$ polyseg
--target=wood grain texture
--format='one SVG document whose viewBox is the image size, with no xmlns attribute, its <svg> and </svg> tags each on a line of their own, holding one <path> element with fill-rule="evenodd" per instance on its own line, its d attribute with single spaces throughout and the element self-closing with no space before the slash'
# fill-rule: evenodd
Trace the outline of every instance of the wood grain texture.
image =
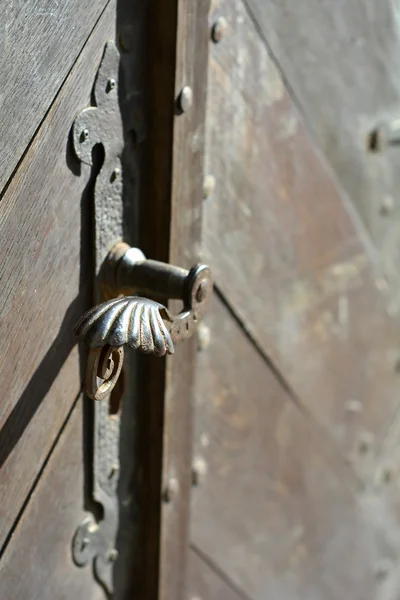
<svg viewBox="0 0 400 600">
<path fill-rule="evenodd" d="M 294 3 L 290 0 L 246 0 L 249 6 L 307 118 L 309 125 L 340 181 L 355 204 L 377 245 L 385 265 L 385 273 L 393 292 L 390 310 L 398 314 L 400 302 L 400 280 L 398 266 L 398 258 L 400 243 L 398 187 L 400 183 L 398 148 L 388 149 L 378 154 L 371 154 L 367 149 L 367 136 L 377 125 L 391 118 L 398 118 L 400 109 L 400 72 L 398 66 L 400 47 L 400 15 L 398 3 L 392 0 L 366 0 L 362 2 L 315 0 Z"/>
<path fill-rule="evenodd" d="M 357 463 L 360 472 L 367 468 L 367 456 L 360 457 L 360 439 L 369 438 L 366 455 L 378 448 L 398 408 L 398 376 L 396 372 L 399 338 L 394 319 L 388 316 L 380 268 L 369 239 L 310 138 L 286 88 L 240 0 L 219 3 L 219 10 L 231 24 L 230 33 L 220 44 L 214 45 L 209 73 L 207 144 L 207 169 L 217 178 L 216 192 L 205 201 L 203 231 L 204 255 L 214 269 L 218 286 L 253 337 L 274 362 L 298 397 L 300 402 L 329 432 L 347 458 Z"/>
<path fill-rule="evenodd" d="M 191 536 L 193 545 L 235 584 L 243 597 L 264 600 L 338 600 L 342 598 L 372 599 L 395 598 L 398 593 L 398 529 L 389 528 L 394 522 L 384 513 L 385 501 L 382 492 L 354 485 L 345 472 L 341 461 L 322 435 L 316 435 L 307 418 L 294 404 L 242 330 L 219 300 L 215 300 L 206 321 L 210 334 L 209 344 L 199 353 L 197 365 L 195 417 L 195 462 L 202 462 L 202 476 L 192 495 Z M 382 566 L 388 564 L 393 569 L 383 573 Z"/>
<path fill-rule="evenodd" d="M 148 257 L 168 262 L 169 256 L 171 205 L 171 190 L 176 54 L 177 0 L 161 1 L 150 4 L 147 25 L 148 40 L 146 80 L 147 102 L 146 106 L 149 117 L 149 129 L 144 151 L 146 167 L 143 172 L 143 184 L 138 205 L 139 218 L 138 245 Z M 136 556 L 136 563 L 133 567 L 133 588 L 139 590 L 143 599 L 159 597 L 160 579 L 160 554 L 163 446 L 164 412 L 166 376 L 166 360 L 138 354 L 138 406 L 137 459 L 138 464 L 135 481 L 140 492 L 138 501 L 139 521 L 139 531 Z"/>
<path fill-rule="evenodd" d="M 74 565 L 71 554 L 71 540 L 77 526 L 86 516 L 82 507 L 83 488 L 82 421 L 81 401 L 79 401 L 40 480 L 14 533 L 0 564 L 0 596 L 5 599 L 18 598 L 18 600 L 70 600 L 75 597 L 87 600 L 105 600 L 104 592 L 95 581 L 90 568 L 79 568 Z"/>
<path fill-rule="evenodd" d="M 204 141 L 208 48 L 208 0 L 191 1 L 163 0 L 152 4 L 149 20 L 148 113 L 150 117 L 149 137 L 147 143 L 147 176 L 141 198 L 139 243 L 147 256 L 187 268 L 198 260 L 201 220 Z M 144 399 L 141 418 L 141 454 L 140 481 L 143 490 L 142 539 L 138 589 L 147 597 L 174 600 L 185 598 L 186 558 L 188 547 L 188 515 L 191 478 L 192 417 L 191 413 L 195 352 L 195 344 L 193 340 L 177 348 L 173 358 L 167 361 L 145 357 L 140 359 L 141 394 Z M 191 85 L 195 101 L 191 110 L 178 115 L 176 99 L 183 85 Z M 162 504 L 160 512 L 160 499 L 171 476 L 178 480 L 179 490 L 171 502 Z"/>
<path fill-rule="evenodd" d="M 1 96 L 0 133 L 1 144 L 0 161 L 0 189 L 4 186 L 17 164 L 28 143 L 31 139 L 82 48 L 96 22 L 107 3 L 107 0 L 94 0 L 90 1 L 70 0 L 63 2 L 52 0 L 38 0 L 32 1 L 12 0 L 4 3 L 0 28 L 0 48 Z"/>
<path fill-rule="evenodd" d="M 2 352 L 0 358 L 0 377 L 2 385 L 2 396 L 0 406 L 0 453 L 2 469 L 0 479 L 0 542 L 3 542 L 81 387 L 80 362 L 73 333 L 73 325 L 90 304 L 91 293 L 91 220 L 90 169 L 73 158 L 69 145 L 70 128 L 77 112 L 89 104 L 92 85 L 107 39 L 114 37 L 115 2 L 111 2 L 70 75 L 7 190 L 0 204 L 0 235 L 2 242 L 0 269 L 0 332 L 2 340 Z"/>
<path fill-rule="evenodd" d="M 175 117 L 174 134 L 169 262 L 188 268 L 199 262 L 202 216 L 207 79 L 209 35 L 208 22 L 209 0 L 179 0 L 178 5 L 177 60 L 175 82 L 175 99 L 183 88 L 189 85 L 193 91 L 193 107 L 186 113 Z M 192 444 L 192 403 L 196 358 L 196 344 L 193 338 L 177 348 L 174 358 L 167 360 L 167 391 L 164 418 L 164 440 L 163 481 L 165 486 L 170 477 L 178 477 L 180 489 L 176 499 L 163 507 L 162 522 L 160 588 L 162 600 L 186 599 L 186 569 L 189 535 L 189 504 L 191 488 Z"/>
<path fill-rule="evenodd" d="M 197 552 L 191 549 L 189 553 L 188 568 L 188 597 L 192 600 L 196 599 L 211 600 L 243 600 L 241 595 L 237 594 L 203 559 Z"/>
</svg>

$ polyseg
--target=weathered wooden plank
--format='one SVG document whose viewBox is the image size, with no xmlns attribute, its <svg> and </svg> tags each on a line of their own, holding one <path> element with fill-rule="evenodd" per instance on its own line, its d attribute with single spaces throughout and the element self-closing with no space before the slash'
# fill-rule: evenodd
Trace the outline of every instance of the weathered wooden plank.
<svg viewBox="0 0 400 600">
<path fill-rule="evenodd" d="M 184 86 L 191 86 L 193 93 L 193 105 L 187 113 L 176 116 L 174 124 L 170 237 L 169 261 L 188 268 L 199 262 L 202 215 L 206 101 L 209 33 L 208 24 L 209 0 L 178 0 L 177 57 L 175 80 L 175 99 Z M 173 359 L 167 361 L 167 392 L 165 404 L 164 423 L 163 483 L 165 487 L 171 477 L 178 477 L 179 489 L 177 497 L 163 507 L 161 548 L 162 556 L 160 575 L 160 599 L 165 600 L 186 599 L 186 570 L 189 535 L 189 504 L 191 488 L 192 438 L 192 403 L 196 358 L 196 343 L 194 338 L 179 347 Z"/>
<path fill-rule="evenodd" d="M 359 2 L 312 0 L 306 2 L 247 0 L 255 17 L 295 94 L 319 143 L 341 182 L 353 200 L 378 247 L 384 261 L 386 274 L 394 294 L 390 310 L 398 313 L 400 300 L 398 258 L 400 242 L 398 190 L 400 183 L 398 148 L 388 149 L 380 154 L 371 154 L 367 149 L 368 134 L 381 122 L 394 117 L 398 118 L 400 109 L 400 71 L 398 65 L 400 46 L 400 15 L 398 3 L 391 0 L 366 0 Z"/>
<path fill-rule="evenodd" d="M 398 407 L 398 374 L 396 368 L 398 338 L 393 319 L 386 313 L 386 299 L 381 290 L 384 285 L 369 240 L 314 146 L 282 80 L 240 1 L 220 3 L 219 8 L 231 24 L 230 34 L 214 47 L 209 73 L 207 165 L 217 182 L 215 193 L 205 201 L 203 232 L 205 257 L 214 268 L 218 285 L 253 337 L 275 363 L 298 395 L 302 404 L 325 426 L 347 456 L 364 452 L 366 437 L 374 447 L 382 439 Z"/>
<path fill-rule="evenodd" d="M 83 505 L 84 476 L 83 472 L 82 437 L 82 417 L 81 402 L 79 401 L 40 480 L 14 533 L 11 541 L 0 563 L 0 596 L 5 599 L 17 598 L 21 600 L 69 600 L 74 597 L 90 600 L 104 600 L 104 592 L 94 580 L 91 570 L 87 568 L 80 569 L 74 565 L 71 555 L 71 540 L 77 526 L 85 517 Z"/>
<path fill-rule="evenodd" d="M 147 256 L 189 268 L 198 260 L 201 220 L 204 145 L 205 101 L 208 53 L 208 16 L 209 0 L 161 0 L 152 4 L 149 17 L 148 110 L 150 117 L 147 164 L 147 177 L 142 193 L 139 242 Z M 195 354 L 195 343 L 192 339 L 176 349 L 174 356 L 166 362 L 159 359 L 141 358 L 138 370 L 141 383 L 142 404 L 140 453 L 143 459 L 140 468 L 140 481 L 143 490 L 141 522 L 143 539 L 140 551 L 142 561 L 139 566 L 137 586 L 149 597 L 158 597 L 163 600 L 174 600 L 186 598 L 185 587 L 188 544 L 188 510 L 189 506 L 192 435 L 191 398 L 193 386 Z M 194 99 L 193 107 L 186 113 L 178 114 L 176 99 L 184 85 L 192 86 Z M 171 478 L 177 479 L 178 489 L 170 501 L 160 506 Z"/>
<path fill-rule="evenodd" d="M 355 486 L 348 480 L 341 461 L 322 435 L 316 435 L 307 418 L 293 403 L 242 330 L 219 300 L 215 300 L 206 324 L 209 329 L 209 345 L 203 344 L 197 365 L 195 417 L 195 454 L 199 477 L 192 494 L 191 533 L 193 544 L 222 572 L 249 598 L 293 600 L 390 597 L 389 590 L 398 590 L 398 572 L 387 573 L 382 570 L 386 564 L 396 565 L 399 547 L 398 528 L 388 528 L 394 521 L 384 513 L 385 499 L 378 491 Z"/>
<path fill-rule="evenodd" d="M 2 352 L 0 358 L 0 378 L 2 386 L 0 409 L 0 462 L 2 469 L 0 479 L 0 544 L 4 539 L 81 387 L 80 361 L 72 330 L 74 323 L 91 302 L 91 220 L 90 169 L 72 158 L 68 140 L 71 125 L 78 111 L 89 104 L 92 85 L 107 39 L 114 37 L 115 2 L 113 0 L 104 14 L 37 135 L 0 204 L 0 237 L 2 241 L 0 268 L 0 332 L 2 340 Z"/>
<path fill-rule="evenodd" d="M 241 600 L 242 598 L 193 550 L 189 551 L 188 570 L 188 597 L 192 600 Z"/>
<path fill-rule="evenodd" d="M 38 0 L 34 1 L 12 0 L 3 3 L 0 30 L 1 109 L 0 114 L 0 140 L 2 140 L 0 155 L 0 189 L 4 186 L 17 164 L 24 150 L 31 139 L 73 64 L 106 4 L 108 0 L 70 0 L 61 2 L 56 0 Z"/>
</svg>

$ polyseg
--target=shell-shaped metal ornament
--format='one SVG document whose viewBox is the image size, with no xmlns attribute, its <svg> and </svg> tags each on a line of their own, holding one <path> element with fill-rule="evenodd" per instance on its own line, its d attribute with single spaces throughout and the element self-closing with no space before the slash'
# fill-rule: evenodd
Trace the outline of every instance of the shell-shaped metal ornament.
<svg viewBox="0 0 400 600">
<path fill-rule="evenodd" d="M 174 353 L 174 346 L 166 323 L 172 322 L 172 318 L 166 308 L 157 302 L 138 296 L 126 296 L 107 301 L 94 307 L 84 314 L 75 327 L 75 333 L 92 349 L 97 349 L 105 346 L 118 347 L 126 345 L 147 354 L 153 354 L 159 357 Z"/>
</svg>

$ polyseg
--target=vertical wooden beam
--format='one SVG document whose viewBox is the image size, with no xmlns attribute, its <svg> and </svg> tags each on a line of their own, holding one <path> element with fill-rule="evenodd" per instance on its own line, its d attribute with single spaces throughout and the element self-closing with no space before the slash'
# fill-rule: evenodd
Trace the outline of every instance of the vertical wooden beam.
<svg viewBox="0 0 400 600">
<path fill-rule="evenodd" d="M 147 102 L 150 127 L 147 150 L 146 173 L 141 202 L 139 243 L 147 256 L 187 267 L 198 261 L 200 244 L 208 52 L 209 37 L 208 24 L 209 0 L 153 0 L 149 13 L 148 47 Z M 192 396 L 195 360 L 195 343 L 192 339 L 176 349 L 175 355 L 166 361 L 149 357 L 141 357 L 138 371 L 140 379 L 139 454 L 140 485 L 143 492 L 140 515 L 140 560 L 137 564 L 136 589 L 140 598 L 170 600 L 185 599 L 185 580 L 188 543 L 189 502 L 191 483 L 192 423 Z M 177 99 L 183 86 L 191 86 L 193 93 L 193 105 L 185 112 L 179 112 Z M 164 499 L 171 477 L 177 481 L 177 489 L 171 491 L 169 502 Z"/>
<path fill-rule="evenodd" d="M 174 121 L 170 243 L 169 262 L 189 267 L 199 260 L 201 236 L 204 166 L 205 123 L 209 34 L 208 22 L 209 0 L 179 0 L 175 87 L 175 98 L 179 98 L 182 88 L 189 86 L 193 93 L 193 103 L 187 112 L 176 115 Z M 165 600 L 184 599 L 188 541 L 189 507 L 191 483 L 192 443 L 192 400 L 196 355 L 196 343 L 194 339 L 177 348 L 174 358 L 168 362 L 164 427 L 163 484 L 167 488 L 169 478 L 176 478 L 179 483 L 179 489 L 175 499 L 162 507 L 160 582 L 160 599 Z"/>
</svg>

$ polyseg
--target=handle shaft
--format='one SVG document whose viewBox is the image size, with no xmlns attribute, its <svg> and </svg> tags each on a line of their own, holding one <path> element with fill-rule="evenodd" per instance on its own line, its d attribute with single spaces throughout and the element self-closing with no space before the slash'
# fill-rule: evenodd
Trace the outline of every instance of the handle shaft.
<svg viewBox="0 0 400 600">
<path fill-rule="evenodd" d="M 121 260 L 117 272 L 117 286 L 119 291 L 125 295 L 130 295 L 135 293 L 139 293 L 145 295 L 154 295 L 169 299 L 183 299 L 185 291 L 185 284 L 189 271 L 182 268 L 153 260 L 145 260 L 137 262 L 130 261 L 128 251 Z"/>
</svg>

